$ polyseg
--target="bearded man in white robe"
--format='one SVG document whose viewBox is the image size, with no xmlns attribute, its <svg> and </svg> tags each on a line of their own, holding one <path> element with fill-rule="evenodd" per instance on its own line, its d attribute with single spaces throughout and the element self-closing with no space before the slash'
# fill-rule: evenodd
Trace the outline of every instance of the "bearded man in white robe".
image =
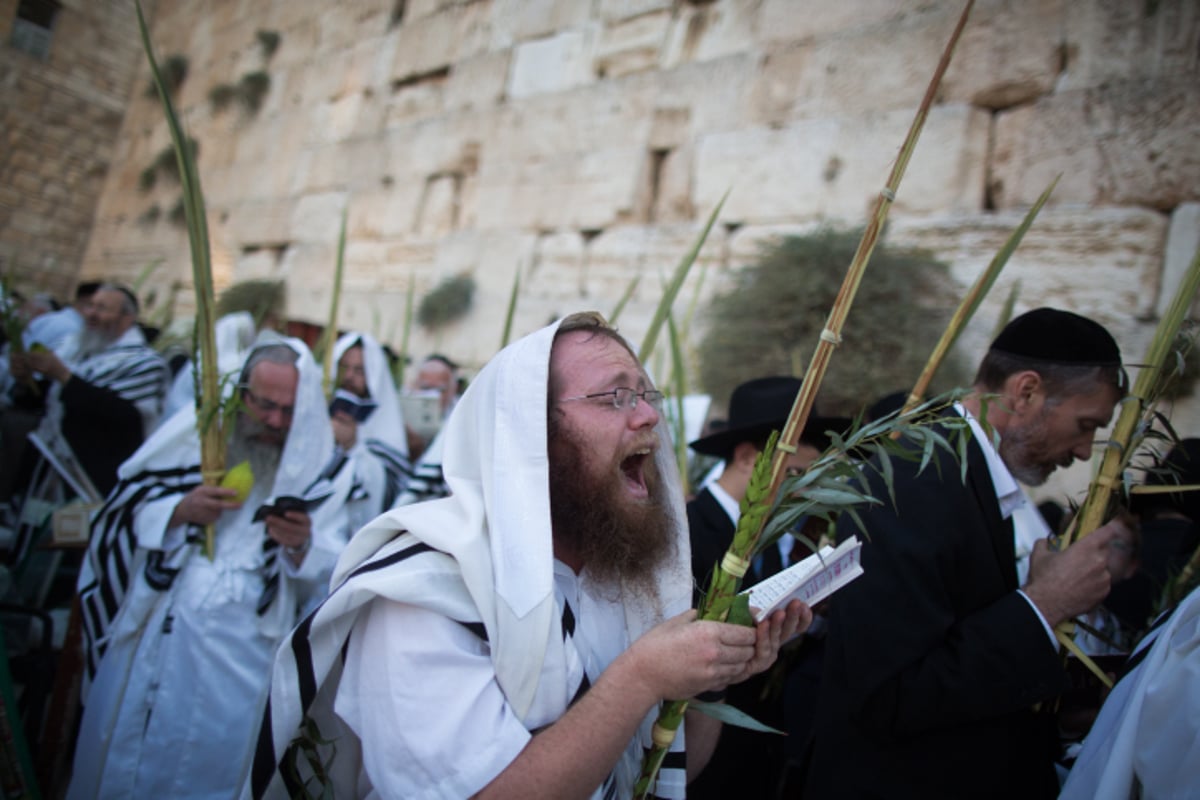
<svg viewBox="0 0 1200 800">
<path fill-rule="evenodd" d="M 337 797 L 629 797 L 660 701 L 718 690 L 769 667 L 784 640 L 808 624 L 812 613 L 797 601 L 754 628 L 694 620 L 683 498 L 656 391 L 629 346 L 595 314 L 576 315 L 519 340 L 492 359 L 464 394 L 444 430 L 444 470 L 451 492 L 447 498 L 394 509 L 357 533 L 338 562 L 331 595 L 280 647 L 252 774 L 243 796 L 293 797 L 302 790 Z M 653 792 L 662 797 L 683 798 L 687 775 L 702 769 L 720 724 L 690 712 Z"/>
<path fill-rule="evenodd" d="M 235 390 L 239 406 L 228 441 L 227 466 L 248 462 L 255 480 L 245 500 L 239 503 L 236 489 L 202 485 L 195 411 L 185 408 L 156 433 L 120 470 L 121 480 L 93 520 L 89 549 L 79 583 L 86 656 L 85 708 L 69 797 L 166 797 L 227 798 L 234 795 L 247 768 L 275 648 L 295 622 L 297 610 L 328 573 L 345 538 L 344 496 L 320 474 L 333 449 L 318 366 L 302 342 L 292 339 L 262 344 L 250 352 Z M 215 554 L 211 561 L 201 550 L 205 525 L 215 525 Z"/>
</svg>

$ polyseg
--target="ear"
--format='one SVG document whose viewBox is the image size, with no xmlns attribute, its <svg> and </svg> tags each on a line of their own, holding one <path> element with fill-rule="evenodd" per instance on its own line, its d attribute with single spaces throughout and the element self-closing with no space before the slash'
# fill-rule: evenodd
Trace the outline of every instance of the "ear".
<svg viewBox="0 0 1200 800">
<path fill-rule="evenodd" d="M 1026 370 L 1012 374 L 1005 382 L 1005 396 L 1012 409 L 1012 413 L 1019 416 L 1039 407 L 1042 401 L 1042 391 L 1043 383 L 1039 373 L 1033 370 Z"/>
<path fill-rule="evenodd" d="M 747 442 L 742 442 L 735 445 L 733 453 L 733 462 L 740 468 L 749 472 L 753 470 L 754 464 L 759 452 L 753 443 Z"/>
</svg>

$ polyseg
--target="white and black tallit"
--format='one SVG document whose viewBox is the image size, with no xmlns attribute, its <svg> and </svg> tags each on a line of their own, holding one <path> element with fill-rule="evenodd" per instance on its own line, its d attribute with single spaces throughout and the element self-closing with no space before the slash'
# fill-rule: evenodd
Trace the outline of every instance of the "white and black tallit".
<svg viewBox="0 0 1200 800">
<path fill-rule="evenodd" d="M 370 509 L 369 519 L 390 508 L 408 485 L 412 474 L 412 467 L 409 460 L 405 425 L 396 389 L 383 348 L 375 338 L 364 332 L 350 332 L 339 338 L 333 352 L 333 364 L 338 364 L 347 350 L 356 345 L 361 345 L 368 393 L 377 406 L 370 416 L 358 426 L 356 443 L 347 454 L 347 464 L 354 466 L 356 482 Z"/>
<path fill-rule="evenodd" d="M 347 645 L 356 620 L 376 597 L 422 607 L 468 627 L 486 641 L 498 685 L 519 720 L 558 719 L 589 684 L 573 642 L 573 611 L 556 597 L 549 503 L 546 418 L 549 358 L 557 323 L 524 338 L 497 354 L 472 383 L 444 427 L 444 471 L 451 493 L 445 498 L 393 509 L 355 534 L 335 569 L 332 595 L 285 640 L 277 653 L 268 704 L 245 797 L 283 797 L 296 794 L 301 784 L 313 777 L 312 764 L 328 764 L 319 780 L 337 797 L 355 797 L 363 746 L 333 711 Z M 690 607 L 690 585 L 688 545 L 678 478 L 664 425 L 659 426 L 658 464 L 671 491 L 678 556 L 659 573 L 659 603 L 625 592 L 622 596 L 626 631 L 631 642 L 657 623 Z M 680 736 L 659 784 L 676 786 L 681 797 L 684 785 L 683 742 Z M 619 793 L 611 778 L 595 795 L 601 798 Z M 650 713 L 639 731 L 642 746 L 649 746 Z"/>
<path fill-rule="evenodd" d="M 153 501 L 182 496 L 201 483 L 199 438 L 194 407 L 185 407 L 156 431 L 118 471 L 118 483 L 92 518 L 89 545 L 78 580 L 85 655 L 84 698 L 112 636 L 135 635 L 188 559 L 200 556 L 202 529 L 189 532 L 187 545 L 171 552 L 140 546 L 136 528 L 140 511 Z M 266 340 L 263 344 L 286 344 L 298 353 L 297 365 L 300 374 L 291 431 L 285 443 L 270 497 L 289 496 L 326 499 L 312 511 L 314 542 L 305 562 L 312 558 L 313 570 L 322 557 L 331 565 L 340 550 L 327 542 L 344 534 L 331 535 L 326 532 L 345 523 L 335 522 L 348 487 L 332 484 L 321 476 L 321 465 L 327 463 L 333 448 L 319 369 L 305 345 L 297 339 Z M 257 603 L 264 626 L 284 626 L 279 636 L 292 626 L 295 612 L 282 607 L 295 602 L 285 581 L 281 583 L 278 544 L 266 535 L 264 524 L 255 523 L 253 534 L 262 537 L 264 590 Z M 159 505 L 164 514 L 176 504 Z M 162 529 L 165 518 L 150 526 Z"/>
</svg>

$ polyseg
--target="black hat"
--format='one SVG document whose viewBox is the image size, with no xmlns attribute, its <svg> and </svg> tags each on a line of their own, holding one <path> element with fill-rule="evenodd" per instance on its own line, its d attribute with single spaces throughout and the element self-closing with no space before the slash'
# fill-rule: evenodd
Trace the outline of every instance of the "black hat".
<svg viewBox="0 0 1200 800">
<path fill-rule="evenodd" d="M 1121 359 L 1118 345 L 1106 329 L 1094 321 L 1070 312 L 1043 307 L 1025 313 L 1011 320 L 991 344 L 991 349 L 1011 355 L 1052 364 L 1087 366 L 1120 366 Z"/>
<path fill-rule="evenodd" d="M 782 431 L 802 384 L 801 380 L 788 376 L 772 376 L 747 381 L 735 388 L 730 398 L 727 427 L 690 443 L 691 448 L 701 454 L 727 458 L 737 444 L 765 439 L 772 430 Z M 844 431 L 852 422 L 847 418 L 818 416 L 814 408 L 801 435 L 801 440 L 824 451 L 829 445 L 828 430 Z"/>
</svg>

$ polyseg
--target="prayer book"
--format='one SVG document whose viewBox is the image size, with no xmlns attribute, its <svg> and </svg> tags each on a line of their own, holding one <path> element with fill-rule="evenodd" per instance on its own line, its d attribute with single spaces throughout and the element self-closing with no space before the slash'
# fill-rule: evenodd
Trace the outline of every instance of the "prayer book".
<svg viewBox="0 0 1200 800">
<path fill-rule="evenodd" d="M 347 414 L 359 423 L 364 422 L 377 409 L 377 403 L 371 399 L 359 397 L 343 389 L 336 389 L 329 408 L 330 417 L 339 411 Z"/>
<path fill-rule="evenodd" d="M 861 541 L 855 536 L 847 539 L 835 548 L 827 545 L 814 554 L 744 591 L 749 597 L 749 605 L 756 610 L 754 614 L 756 622 L 762 620 L 776 609 L 784 607 L 793 599 L 798 599 L 812 607 L 862 574 L 863 570 L 860 563 Z"/>
</svg>

